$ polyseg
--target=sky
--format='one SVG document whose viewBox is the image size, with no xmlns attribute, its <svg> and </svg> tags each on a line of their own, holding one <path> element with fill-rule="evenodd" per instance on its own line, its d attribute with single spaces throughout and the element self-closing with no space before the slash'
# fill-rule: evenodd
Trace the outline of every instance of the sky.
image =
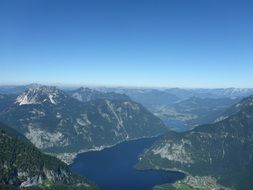
<svg viewBox="0 0 253 190">
<path fill-rule="evenodd" d="M 253 87 L 253 1 L 249 0 L 105 0 L 0 0 L 0 84 L 25 84 L 32 83 L 76 85 L 121 86 L 154 87 L 177 87 L 200 88 L 235 87 Z"/>
</svg>

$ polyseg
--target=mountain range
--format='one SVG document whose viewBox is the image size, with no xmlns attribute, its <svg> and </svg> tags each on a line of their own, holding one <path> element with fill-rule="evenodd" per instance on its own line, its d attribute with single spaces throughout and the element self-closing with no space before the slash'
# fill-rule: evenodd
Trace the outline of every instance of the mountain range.
<svg viewBox="0 0 253 190">
<path fill-rule="evenodd" d="M 46 152 L 56 154 L 65 161 L 71 160 L 76 153 L 93 149 L 100 149 L 107 146 L 111 146 L 122 141 L 145 137 L 156 136 L 163 133 L 167 130 L 160 119 L 156 117 L 141 105 L 133 101 L 125 95 L 113 93 L 102 93 L 87 89 L 81 89 L 71 92 L 66 92 L 55 87 L 39 85 L 33 85 L 15 98 L 12 94 L 10 98 L 3 98 L 0 102 L 0 121 L 12 127 L 24 135 L 38 148 Z"/>
<path fill-rule="evenodd" d="M 253 96 L 244 99 L 239 103 L 233 106 L 224 113 L 225 115 L 220 118 L 216 123 L 197 127 L 193 130 L 182 133 L 170 132 L 159 140 L 140 157 L 140 161 L 136 167 L 140 169 L 154 169 L 177 170 L 182 171 L 195 178 L 195 182 L 204 178 L 209 180 L 212 176 L 219 184 L 232 189 L 243 190 L 251 190 L 253 185 L 252 179 L 253 173 Z M 193 182 L 189 185 L 192 186 Z"/>
<path fill-rule="evenodd" d="M 161 90 L 139 89 L 92 89 L 88 88 L 68 89 L 60 89 L 56 87 L 33 84 L 28 86 L 14 87 L 4 89 L 5 94 L 0 94 L 0 121 L 10 126 L 10 128 L 0 122 L 0 179 L 1 189 L 7 189 L 30 185 L 32 189 L 97 189 L 96 185 L 70 172 L 67 165 L 56 158 L 43 153 L 55 155 L 66 163 L 71 163 L 76 154 L 91 150 L 97 150 L 114 145 L 123 141 L 165 134 L 139 157 L 139 162 L 135 167 L 142 170 L 147 169 L 172 170 L 180 171 L 187 174 L 186 178 L 173 184 L 156 185 L 155 190 L 206 189 L 204 190 L 223 189 L 250 190 L 253 185 L 252 181 L 253 169 L 253 96 L 244 97 L 251 93 L 251 89 L 165 89 Z M 186 127 L 187 131 L 179 133 L 168 129 L 164 124 L 168 126 L 175 125 L 174 121 L 181 122 Z"/>
<path fill-rule="evenodd" d="M 231 106 L 244 98 L 253 94 L 253 89 L 249 88 L 235 88 L 199 89 L 174 88 L 156 89 L 134 88 L 114 88 L 96 87 L 75 89 L 68 87 L 61 87 L 61 89 L 80 101 L 86 102 L 91 100 L 105 98 L 109 99 L 118 97 L 120 99 L 129 98 L 141 104 L 147 109 L 162 120 L 163 122 L 169 129 L 179 131 L 186 131 L 203 124 L 212 123 L 216 120 L 218 116 Z M 0 93 L 9 94 L 19 94 L 28 88 L 38 86 L 38 84 L 32 84 L 25 86 L 0 86 Z"/>
</svg>

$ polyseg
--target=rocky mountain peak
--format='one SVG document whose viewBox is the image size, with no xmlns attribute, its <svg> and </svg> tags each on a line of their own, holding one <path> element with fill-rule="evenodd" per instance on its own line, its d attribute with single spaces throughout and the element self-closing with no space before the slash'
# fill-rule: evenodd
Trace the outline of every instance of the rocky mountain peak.
<svg viewBox="0 0 253 190">
<path fill-rule="evenodd" d="M 91 92 L 96 91 L 87 87 L 81 87 L 79 88 L 75 91 L 84 92 Z"/>
<path fill-rule="evenodd" d="M 48 102 L 52 104 L 57 104 L 59 101 L 60 96 L 63 95 L 63 92 L 62 92 L 55 87 L 53 86 L 35 85 L 30 85 L 29 88 L 20 95 L 17 98 L 15 103 L 20 105 L 35 104 L 41 104 L 45 102 Z"/>
</svg>

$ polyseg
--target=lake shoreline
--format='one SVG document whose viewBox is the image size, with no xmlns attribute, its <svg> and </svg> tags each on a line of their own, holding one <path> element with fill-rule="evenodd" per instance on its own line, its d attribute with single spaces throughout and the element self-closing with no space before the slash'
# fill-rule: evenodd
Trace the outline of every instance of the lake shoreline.
<svg viewBox="0 0 253 190">
<path fill-rule="evenodd" d="M 52 155 L 56 157 L 68 165 L 69 165 L 73 164 L 76 158 L 79 154 L 91 152 L 98 151 L 106 150 L 105 149 L 114 147 L 122 143 L 132 141 L 143 139 L 148 139 L 157 138 L 164 135 L 165 134 L 158 134 L 160 135 L 150 136 L 146 136 L 135 138 L 127 139 L 123 140 L 111 145 L 102 145 L 98 147 L 94 147 L 89 149 L 83 149 L 77 152 L 65 153 L 56 153 L 58 154 L 52 153 L 48 153 L 46 154 Z"/>
<path fill-rule="evenodd" d="M 154 137 L 152 138 L 149 137 L 145 138 L 139 138 L 136 140 L 132 139 L 119 144 L 120 145 L 108 148 L 105 148 L 101 151 L 90 151 L 83 154 L 79 154 L 75 160 L 73 164 L 70 165 L 71 171 L 72 171 L 80 175 L 85 176 L 91 180 L 96 181 L 99 186 L 104 190 L 114 190 L 118 189 L 127 190 L 140 190 L 138 189 L 152 190 L 153 187 L 158 184 L 168 183 L 174 183 L 179 180 L 184 179 L 185 174 L 177 171 L 172 171 L 156 170 L 152 169 L 148 170 L 137 170 L 134 166 L 137 164 L 142 153 L 154 143 L 157 139 Z"/>
</svg>

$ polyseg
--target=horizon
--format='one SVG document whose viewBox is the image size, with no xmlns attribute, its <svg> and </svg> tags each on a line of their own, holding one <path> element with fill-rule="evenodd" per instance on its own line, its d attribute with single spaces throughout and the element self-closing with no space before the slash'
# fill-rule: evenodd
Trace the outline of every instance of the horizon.
<svg viewBox="0 0 253 190">
<path fill-rule="evenodd" d="M 110 85 L 105 85 L 79 84 L 64 84 L 46 83 L 23 83 L 21 84 L 0 84 L 0 87 L 16 87 L 33 85 L 46 86 L 61 88 L 74 88 L 72 89 L 79 88 L 114 88 L 131 89 L 135 89 L 152 90 L 157 90 L 176 89 L 196 90 L 200 89 L 209 90 L 228 89 L 242 89 L 246 90 L 249 89 L 253 89 L 253 87 L 247 87 L 243 88 L 239 87 L 215 87 L 211 88 L 203 87 L 164 87 L 146 86 L 120 86 L 114 85 L 108 86 Z"/>
<path fill-rule="evenodd" d="M 35 2 L 31 0 L 19 1 L 20 0 L 0 1 L 0 20 L 2 27 L 0 34 L 0 59 L 1 73 L 0 78 L 1 84 L 23 84 L 33 82 L 47 84 L 57 84 L 78 85 L 83 84 L 95 86 L 118 86 L 166 88 L 170 87 L 191 88 L 227 88 L 231 87 L 244 88 L 251 88 L 253 83 L 252 71 L 253 67 L 253 11 L 253 2 L 246 0 L 238 1 L 230 0 L 218 1 L 208 0 L 204 1 L 194 0 L 190 1 L 184 0 L 175 1 L 131 0 L 115 1 L 117 0 L 73 1 L 64 0 L 60 2 L 39 0 Z"/>
</svg>

